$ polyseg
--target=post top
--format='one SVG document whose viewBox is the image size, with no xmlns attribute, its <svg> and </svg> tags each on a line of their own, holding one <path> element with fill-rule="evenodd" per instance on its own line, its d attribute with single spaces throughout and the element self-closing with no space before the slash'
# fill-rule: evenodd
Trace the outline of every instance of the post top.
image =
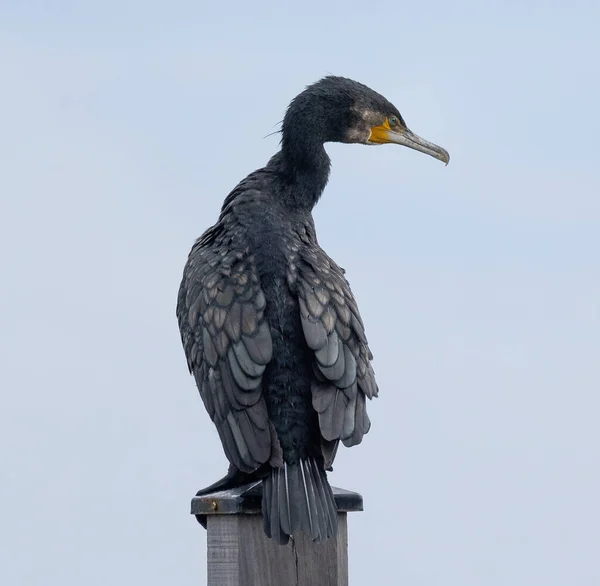
<svg viewBox="0 0 600 586">
<path fill-rule="evenodd" d="M 210 493 L 192 498 L 191 505 L 191 513 L 198 516 L 232 514 L 261 514 L 262 488 L 262 483 L 258 482 L 227 490 Z M 363 510 L 363 499 L 360 494 L 332 486 L 334 498 L 339 512 L 354 512 Z"/>
</svg>

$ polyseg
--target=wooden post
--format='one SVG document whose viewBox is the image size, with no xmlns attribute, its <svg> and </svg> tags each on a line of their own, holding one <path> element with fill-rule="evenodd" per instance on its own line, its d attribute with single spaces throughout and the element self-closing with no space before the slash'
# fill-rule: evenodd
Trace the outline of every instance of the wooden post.
<svg viewBox="0 0 600 586">
<path fill-rule="evenodd" d="M 333 487 L 333 491 L 338 509 L 338 536 L 321 543 L 314 543 L 302 532 L 283 547 L 264 535 L 261 508 L 262 488 L 260 483 L 225 491 L 194 497 L 191 504 L 191 512 L 208 531 L 208 586 L 348 586 L 347 512 L 363 510 L 362 496 L 356 493 Z"/>
</svg>

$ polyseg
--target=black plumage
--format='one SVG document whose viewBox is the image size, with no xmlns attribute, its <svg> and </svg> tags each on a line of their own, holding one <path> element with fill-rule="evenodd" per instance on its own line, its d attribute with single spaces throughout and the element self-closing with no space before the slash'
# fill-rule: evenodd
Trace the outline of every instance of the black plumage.
<svg viewBox="0 0 600 586">
<path fill-rule="evenodd" d="M 283 120 L 281 149 L 265 166 L 246 177 L 225 199 L 218 222 L 201 236 L 190 251 L 178 296 L 177 315 L 187 361 L 209 414 L 216 426 L 231 468 L 225 478 L 205 490 L 221 489 L 262 479 L 265 534 L 283 544 L 297 531 L 304 531 L 317 541 L 336 535 L 337 512 L 325 471 L 331 467 L 340 441 L 347 446 L 359 444 L 370 426 L 365 402 L 378 394 L 362 319 L 343 270 L 319 247 L 311 213 L 327 183 L 331 163 L 323 145 L 330 141 L 370 144 L 394 142 L 418 149 L 448 163 L 446 151 L 410 133 L 396 108 L 379 94 L 359 83 L 341 77 L 327 77 L 309 87 L 292 101 Z"/>
</svg>

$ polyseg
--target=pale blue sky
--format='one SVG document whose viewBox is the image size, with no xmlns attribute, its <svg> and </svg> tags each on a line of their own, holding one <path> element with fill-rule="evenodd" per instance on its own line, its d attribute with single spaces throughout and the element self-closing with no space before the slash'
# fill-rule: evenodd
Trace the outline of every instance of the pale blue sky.
<svg viewBox="0 0 600 586">
<path fill-rule="evenodd" d="M 412 130 L 451 151 L 450 166 L 400 147 L 328 146 L 334 173 L 315 215 L 321 245 L 346 269 L 366 325 L 381 393 L 370 407 L 372 430 L 360 447 L 340 452 L 331 482 L 364 494 L 366 512 L 350 517 L 351 585 L 396 584 L 415 586 L 597 586 L 600 582 L 600 182 L 598 171 L 600 120 L 600 10 L 596 2 L 370 2 L 351 8 L 350 2 L 254 3 L 20 1 L 0 0 L 0 259 L 3 269 L 0 302 L 0 458 L 1 464 L 0 583 L 12 585 L 204 585 L 206 534 L 188 514 L 190 496 L 227 469 L 219 441 L 187 371 L 173 310 L 181 273 L 190 245 L 215 219 L 228 190 L 277 151 L 278 136 L 270 136 L 291 98 L 306 85 L 331 72 L 369 84 L 397 105 Z"/>
</svg>

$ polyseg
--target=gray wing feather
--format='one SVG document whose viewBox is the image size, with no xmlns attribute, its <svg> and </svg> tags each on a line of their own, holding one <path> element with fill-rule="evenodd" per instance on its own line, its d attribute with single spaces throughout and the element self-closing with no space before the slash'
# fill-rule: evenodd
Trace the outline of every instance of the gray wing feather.
<svg viewBox="0 0 600 586">
<path fill-rule="evenodd" d="M 340 352 L 343 351 L 343 347 L 339 342 L 339 337 L 335 332 L 327 336 L 325 343 L 320 349 L 315 350 L 315 358 L 321 367 L 332 367 L 337 362 Z"/>
<path fill-rule="evenodd" d="M 360 443 L 364 434 L 368 432 L 370 424 L 366 411 L 366 398 L 376 397 L 378 390 L 371 363 L 372 357 L 356 303 L 342 269 L 317 246 L 299 250 L 297 284 L 302 327 L 307 345 L 314 351 L 314 369 L 316 377 L 311 386 L 313 407 L 318 413 L 324 451 L 330 466 L 335 454 L 337 442 L 342 441 L 346 446 Z"/>
<path fill-rule="evenodd" d="M 252 472 L 266 461 L 281 461 L 281 448 L 269 419 L 263 392 L 262 375 L 272 355 L 272 342 L 268 325 L 264 316 L 266 301 L 258 281 L 252 257 L 245 251 L 232 250 L 231 245 L 216 241 L 208 232 L 193 247 L 187 262 L 178 298 L 177 312 L 182 340 L 190 371 L 194 376 L 205 406 L 218 431 L 227 457 L 234 466 L 243 472 Z"/>
</svg>

